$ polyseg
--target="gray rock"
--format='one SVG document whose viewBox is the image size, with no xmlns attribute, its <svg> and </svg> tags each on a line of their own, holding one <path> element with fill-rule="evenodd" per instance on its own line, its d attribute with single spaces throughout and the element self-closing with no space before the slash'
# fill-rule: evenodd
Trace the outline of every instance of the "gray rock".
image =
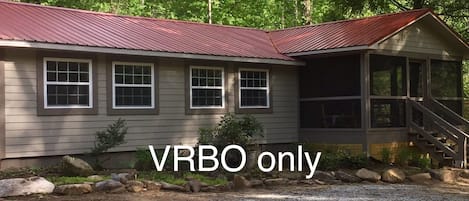
<svg viewBox="0 0 469 201">
<path fill-rule="evenodd" d="M 197 193 L 201 191 L 202 186 L 206 187 L 206 185 L 202 185 L 202 183 L 196 179 L 191 179 L 191 180 L 187 182 L 184 186 L 185 190 L 188 192 L 192 192 Z"/>
<path fill-rule="evenodd" d="M 57 186 L 54 190 L 55 193 L 63 195 L 79 195 L 89 193 L 93 191 L 92 186 L 88 184 L 67 184 L 69 185 L 65 185 Z"/>
<path fill-rule="evenodd" d="M 135 192 L 136 193 L 140 192 L 144 190 L 144 184 L 142 182 L 134 180 L 129 180 L 131 181 L 127 181 L 126 186 L 127 191 L 131 192 Z"/>
<path fill-rule="evenodd" d="M 167 183 L 165 182 L 160 182 L 161 186 L 162 189 L 176 191 L 185 191 L 185 188 L 181 186 L 176 185 Z"/>
<path fill-rule="evenodd" d="M 313 178 L 321 180 L 334 180 L 336 179 L 334 175 L 328 172 L 327 172 L 316 170 L 314 173 Z"/>
<path fill-rule="evenodd" d="M 160 183 L 152 181 L 144 180 L 142 181 L 145 187 L 148 191 L 158 191 L 160 190 L 162 185 Z"/>
<path fill-rule="evenodd" d="M 45 194 L 52 193 L 55 187 L 55 185 L 44 178 L 40 177 L 31 177 L 26 179 L 22 178 L 17 178 L 0 180 L 0 197 L 19 196 L 23 195 L 38 194 Z"/>
<path fill-rule="evenodd" d="M 288 179 L 282 178 L 277 178 L 273 179 L 268 179 L 264 180 L 264 184 L 268 186 L 281 185 L 285 185 L 288 181 Z"/>
<path fill-rule="evenodd" d="M 62 158 L 63 169 L 62 170 L 65 175 L 70 176 L 89 176 L 93 174 L 94 172 L 93 168 L 86 162 L 84 160 L 77 158 L 72 157 L 67 155 Z"/>
<path fill-rule="evenodd" d="M 360 178 L 355 176 L 339 170 L 335 172 L 335 177 L 339 180 L 344 181 L 342 182 L 354 183 L 361 182 L 361 180 Z"/>
<path fill-rule="evenodd" d="M 392 168 L 383 172 L 382 176 L 382 180 L 386 182 L 393 183 L 400 183 L 405 181 L 406 177 L 405 173 L 401 170 L 397 168 Z"/>
<path fill-rule="evenodd" d="M 377 182 L 381 179 L 381 175 L 373 171 L 369 170 L 365 168 L 362 168 L 358 170 L 355 175 L 360 178 L 364 180 L 370 181 L 373 182 Z"/>
<path fill-rule="evenodd" d="M 263 186 L 263 184 L 264 184 L 262 180 L 254 179 L 253 179 L 249 181 L 251 187 L 256 187 Z"/>
<path fill-rule="evenodd" d="M 233 188 L 236 190 L 241 190 L 247 188 L 251 187 L 250 186 L 250 184 L 248 180 L 244 177 L 236 174 L 235 176 L 234 174 L 233 180 L 233 184 L 234 184 Z"/>
<path fill-rule="evenodd" d="M 299 182 L 300 184 L 313 185 L 317 183 L 313 180 L 307 179 L 309 180 L 300 180 Z"/>
<path fill-rule="evenodd" d="M 97 191 L 110 192 L 114 193 L 123 192 L 126 190 L 124 185 L 121 182 L 110 179 L 105 181 L 97 182 L 95 185 L 95 190 Z"/>
<path fill-rule="evenodd" d="M 431 173 L 417 173 L 419 174 L 415 174 L 408 177 L 411 181 L 418 183 L 424 183 L 430 181 L 432 178 L 430 174 Z"/>
<path fill-rule="evenodd" d="M 300 180 L 305 178 L 305 174 L 301 172 L 295 172 L 283 171 L 281 172 L 280 172 L 278 176 L 282 178 L 285 178 L 291 180 Z"/>
<path fill-rule="evenodd" d="M 126 184 L 129 180 L 135 180 L 135 175 L 133 175 L 129 173 L 111 173 L 111 179 L 113 179 L 113 180 L 121 182 L 122 184 Z"/>
<path fill-rule="evenodd" d="M 458 176 L 458 174 L 454 171 L 446 169 L 437 169 L 433 170 L 429 170 L 429 172 L 432 178 L 439 180 L 446 183 L 454 183 L 456 180 Z"/>
</svg>

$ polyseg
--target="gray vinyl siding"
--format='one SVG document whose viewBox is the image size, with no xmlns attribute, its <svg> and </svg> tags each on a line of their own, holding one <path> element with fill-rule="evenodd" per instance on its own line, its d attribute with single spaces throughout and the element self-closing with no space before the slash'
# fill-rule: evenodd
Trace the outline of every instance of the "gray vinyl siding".
<svg viewBox="0 0 469 201">
<path fill-rule="evenodd" d="M 433 30 L 436 29 L 430 25 L 436 25 L 428 23 L 424 20 L 417 22 L 402 30 L 393 36 L 382 42 L 378 44 L 378 50 L 384 50 L 396 52 L 412 52 L 430 56 L 434 55 L 445 56 L 462 56 L 463 52 L 456 50 L 448 40 L 437 31 Z"/>
<path fill-rule="evenodd" d="M 6 126 L 6 158 L 14 158 L 85 153 L 90 151 L 93 145 L 95 131 L 103 129 L 110 123 L 120 117 L 127 120 L 129 129 L 126 138 L 127 143 L 111 151 L 132 151 L 139 147 L 146 147 L 149 143 L 161 147 L 168 144 L 178 144 L 195 145 L 198 135 L 198 128 L 216 125 L 219 120 L 220 115 L 185 115 L 185 82 L 184 69 L 186 64 L 182 60 L 168 59 L 159 59 L 159 94 L 155 94 L 159 101 L 160 115 L 138 115 L 110 116 L 106 114 L 107 98 L 113 96 L 106 93 L 106 55 L 98 55 L 98 66 L 93 67 L 98 73 L 98 79 L 93 82 L 98 85 L 98 115 L 92 115 L 37 116 L 36 83 L 36 51 L 28 49 L 8 49 L 5 56 Z M 272 66 L 273 114 L 255 114 L 264 125 L 266 133 L 262 143 L 277 143 L 298 142 L 298 87 L 296 67 L 284 66 Z M 230 74 L 230 83 L 227 87 L 229 111 L 234 111 L 233 74 Z"/>
</svg>

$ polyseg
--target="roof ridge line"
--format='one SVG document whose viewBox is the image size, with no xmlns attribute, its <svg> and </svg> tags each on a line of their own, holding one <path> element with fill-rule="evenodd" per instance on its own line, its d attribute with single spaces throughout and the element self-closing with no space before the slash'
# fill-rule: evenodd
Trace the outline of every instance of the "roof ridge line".
<svg viewBox="0 0 469 201">
<path fill-rule="evenodd" d="M 272 30 L 268 32 L 279 32 L 289 30 L 299 29 L 313 27 L 326 25 L 333 24 L 348 22 L 353 21 L 363 20 L 367 19 L 371 19 L 380 17 L 384 17 L 389 16 L 402 14 L 406 13 L 410 13 L 422 11 L 431 12 L 431 9 L 427 8 L 423 8 L 419 9 L 414 9 L 406 11 L 394 13 L 388 13 L 377 15 L 352 19 L 348 19 L 333 21 L 324 22 L 316 24 L 310 25 L 299 26 L 286 28 L 284 29 Z"/>
<path fill-rule="evenodd" d="M 37 8 L 50 9 L 61 10 L 82 13 L 91 14 L 96 15 L 109 16 L 125 18 L 129 18 L 149 20 L 156 21 L 162 21 L 178 23 L 194 24 L 199 25 L 219 27 L 225 28 L 229 28 L 244 29 L 256 31 L 263 31 L 265 32 L 267 30 L 251 27 L 238 26 L 232 25 L 214 24 L 210 24 L 203 22 L 199 22 L 183 20 L 173 19 L 158 18 L 152 17 L 134 16 L 130 15 L 123 15 L 96 11 L 86 10 L 75 8 L 69 8 L 57 6 L 43 5 L 30 3 L 20 2 L 16 2 L 4 0 L 0 0 L 0 3 L 13 4 L 24 6 L 37 7 Z"/>
</svg>

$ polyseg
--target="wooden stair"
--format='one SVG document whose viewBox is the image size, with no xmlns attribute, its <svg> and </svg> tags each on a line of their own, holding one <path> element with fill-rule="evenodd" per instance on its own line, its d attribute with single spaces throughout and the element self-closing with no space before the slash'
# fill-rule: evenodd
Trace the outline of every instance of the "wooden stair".
<svg viewBox="0 0 469 201">
<path fill-rule="evenodd" d="M 439 161 L 441 165 L 452 166 L 460 168 L 466 168 L 469 161 L 467 151 L 468 147 L 467 142 L 469 136 L 466 131 L 469 130 L 469 121 L 465 119 L 442 104 L 435 100 L 431 100 L 431 104 L 425 106 L 422 104 L 409 99 L 408 102 L 407 120 L 409 128 L 409 141 L 424 152 L 429 153 L 431 157 Z"/>
</svg>

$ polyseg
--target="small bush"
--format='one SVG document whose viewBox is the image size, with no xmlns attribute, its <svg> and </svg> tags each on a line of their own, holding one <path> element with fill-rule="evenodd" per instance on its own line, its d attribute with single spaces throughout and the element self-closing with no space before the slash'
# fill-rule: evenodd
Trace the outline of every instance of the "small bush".
<svg viewBox="0 0 469 201">
<path fill-rule="evenodd" d="M 413 151 L 411 149 L 407 148 L 402 148 L 398 151 L 396 159 L 396 163 L 402 166 L 407 166 L 409 164 L 409 160 L 411 160 L 413 155 Z"/>
<path fill-rule="evenodd" d="M 354 155 L 349 152 L 343 150 L 339 150 L 335 152 L 328 152 L 330 151 L 323 152 L 319 161 L 318 168 L 318 169 L 325 170 L 335 170 L 343 168 L 354 169 L 366 167 L 368 164 L 368 159 L 366 155 L 364 154 Z"/>
<path fill-rule="evenodd" d="M 392 159 L 392 154 L 390 149 L 386 147 L 384 149 L 383 147 L 380 153 L 381 155 L 381 161 L 386 164 L 390 164 Z"/>
<path fill-rule="evenodd" d="M 99 160 L 99 156 L 110 149 L 122 144 L 126 143 L 125 140 L 125 135 L 127 134 L 127 130 L 126 121 L 120 118 L 108 126 L 106 130 L 96 132 L 95 139 L 94 147 L 92 148 L 91 153 L 92 157 L 94 157 L 95 161 L 95 168 L 102 169 L 102 163 L 106 160 Z"/>
<path fill-rule="evenodd" d="M 134 168 L 138 170 L 153 170 L 156 168 L 152 157 L 150 152 L 148 148 L 137 148 L 136 152 L 135 153 L 136 160 Z M 168 156 L 165 163 L 164 170 L 167 170 L 172 171 L 173 160 L 174 160 L 173 156 L 173 152 L 169 152 Z M 162 150 L 155 150 L 158 159 L 161 160 L 164 152 L 164 150 L 160 149 Z"/>
<path fill-rule="evenodd" d="M 210 144 L 219 147 L 223 147 L 228 145 L 235 144 L 239 145 L 245 148 L 249 145 L 254 143 L 254 139 L 259 136 L 262 137 L 263 135 L 263 126 L 256 118 L 251 115 L 245 115 L 241 117 L 236 116 L 230 113 L 224 115 L 219 123 L 216 127 L 212 128 L 200 128 L 199 133 L 198 144 Z"/>
</svg>

